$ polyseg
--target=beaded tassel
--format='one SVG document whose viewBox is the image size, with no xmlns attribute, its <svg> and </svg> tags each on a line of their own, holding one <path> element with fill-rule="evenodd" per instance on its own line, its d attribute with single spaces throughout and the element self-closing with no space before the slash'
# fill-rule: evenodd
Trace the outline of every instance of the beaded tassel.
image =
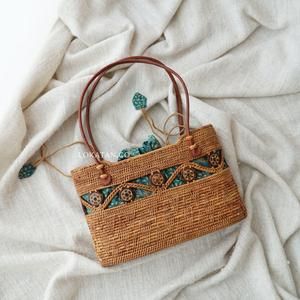
<svg viewBox="0 0 300 300">
<path fill-rule="evenodd" d="M 143 95 L 137 92 L 136 92 L 133 97 L 132 100 L 134 106 L 136 110 L 138 110 L 143 109 L 147 107 L 147 98 Z"/>
<path fill-rule="evenodd" d="M 36 168 L 33 164 L 29 163 L 30 164 L 25 164 L 20 170 L 18 174 L 18 178 L 21 179 L 27 178 L 33 175 L 36 169 Z"/>
</svg>

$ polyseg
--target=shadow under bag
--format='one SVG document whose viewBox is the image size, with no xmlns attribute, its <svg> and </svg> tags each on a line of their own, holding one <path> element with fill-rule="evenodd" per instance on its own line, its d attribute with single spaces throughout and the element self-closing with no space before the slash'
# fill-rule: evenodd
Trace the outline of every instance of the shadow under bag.
<svg viewBox="0 0 300 300">
<path fill-rule="evenodd" d="M 110 266 L 128 261 L 218 230 L 238 222 L 246 217 L 246 210 L 223 154 L 214 129 L 212 125 L 207 125 L 191 132 L 189 125 L 189 96 L 187 88 L 182 78 L 173 70 L 154 58 L 142 56 L 134 56 L 119 60 L 103 68 L 95 74 L 87 84 L 81 97 L 78 115 L 82 136 L 87 146 L 95 159 L 95 164 L 78 168 L 72 171 L 72 177 L 86 214 L 86 219 L 92 236 L 97 257 L 103 266 Z M 131 63 L 143 63 L 157 66 L 165 70 L 172 82 L 177 101 L 178 123 L 185 128 L 176 144 L 168 145 L 141 155 L 125 159 L 119 162 L 110 162 L 103 159 L 94 140 L 90 125 L 90 108 L 92 96 L 100 80 L 106 73 L 116 66 Z M 186 99 L 185 117 L 182 116 L 182 104 L 180 92 L 175 78 L 181 83 Z M 84 103 L 86 107 L 85 114 L 85 123 L 83 119 L 83 109 Z M 116 198 L 120 201 L 120 205 L 112 205 Z"/>
</svg>

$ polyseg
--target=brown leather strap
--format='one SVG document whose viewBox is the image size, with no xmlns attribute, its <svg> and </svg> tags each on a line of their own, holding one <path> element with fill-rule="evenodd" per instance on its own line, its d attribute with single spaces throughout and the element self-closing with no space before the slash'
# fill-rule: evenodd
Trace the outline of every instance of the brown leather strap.
<svg viewBox="0 0 300 300">
<path fill-rule="evenodd" d="M 182 102 L 179 88 L 178 87 L 177 83 L 172 73 L 167 70 L 166 70 L 172 82 L 176 97 L 177 108 L 178 116 L 178 122 L 180 126 L 180 128 L 184 127 L 184 125 L 182 113 Z M 98 76 L 89 93 L 87 97 L 88 98 L 87 100 L 88 104 L 91 100 L 93 94 L 102 76 Z M 151 57 L 142 57 L 150 61 L 156 62 L 161 64 L 162 63 L 158 60 Z M 88 118 L 89 116 L 89 110 L 86 110 L 86 114 Z M 184 134 L 184 131 L 180 130 L 180 134 Z"/>
<path fill-rule="evenodd" d="M 173 84 L 174 90 L 175 90 L 177 106 L 177 110 L 179 114 L 178 117 L 178 121 L 181 128 L 185 125 L 183 124 L 182 109 L 182 102 L 179 88 L 178 87 L 177 83 L 172 73 L 167 70 L 166 70 Z M 89 138 L 91 145 L 90 149 L 92 153 L 95 152 L 94 156 L 97 162 L 98 160 L 98 162 L 103 159 L 101 158 L 99 154 L 100 154 L 98 150 L 92 134 L 91 129 L 89 122 L 90 118 L 90 109 L 86 109 L 86 124 L 87 134 Z M 86 98 L 86 106 L 90 108 L 91 100 L 91 99 L 98 84 L 100 80 L 106 72 L 105 71 L 100 74 L 99 74 Z M 153 58 L 147 57 L 142 57 L 143 62 L 148 61 L 157 63 L 163 65 L 161 62 Z M 120 63 L 121 61 L 126 60 L 126 64 L 128 62 L 128 58 L 123 59 L 118 61 Z M 132 62 L 137 62 L 135 58 Z M 180 133 L 185 133 L 181 129 Z M 139 62 L 142 62 L 140 59 Z M 99 161 L 97 158 L 99 158 L 100 157 Z M 132 57 L 130 57 L 131 61 Z"/>
<path fill-rule="evenodd" d="M 185 131 L 184 133 L 188 136 L 190 135 L 189 120 L 189 97 L 187 88 L 182 78 L 176 72 L 165 65 L 161 62 L 153 58 L 144 56 L 133 56 L 122 59 L 110 64 L 103 68 L 94 75 L 89 81 L 85 87 L 81 96 L 79 108 L 78 113 L 79 123 L 82 136 L 87 146 L 88 146 L 96 161 L 100 164 L 103 159 L 97 147 L 92 134 L 90 123 L 90 106 L 92 97 L 95 90 L 99 82 L 106 72 L 110 70 L 114 67 L 118 65 L 126 64 L 131 63 L 143 63 L 157 66 L 164 69 L 167 73 L 172 81 L 176 96 L 177 104 L 177 109 L 180 114 L 182 113 L 182 103 L 179 89 L 174 76 L 179 80 L 183 87 L 185 95 L 186 101 L 186 116 L 184 124 Z M 84 100 L 86 98 L 86 118 L 85 123 L 86 131 L 84 130 L 82 115 Z M 181 115 L 178 119 L 179 124 L 182 125 L 183 121 Z M 90 86 L 94 81 L 94 83 L 90 91 L 87 96 L 85 97 Z"/>
</svg>

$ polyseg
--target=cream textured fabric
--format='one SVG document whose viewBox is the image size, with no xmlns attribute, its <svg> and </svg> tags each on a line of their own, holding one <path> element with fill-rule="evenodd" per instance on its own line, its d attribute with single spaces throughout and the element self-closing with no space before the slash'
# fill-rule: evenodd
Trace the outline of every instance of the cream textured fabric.
<svg viewBox="0 0 300 300">
<path fill-rule="evenodd" d="M 66 0 L 61 6 L 58 20 L 37 62 L 20 92 L 22 96 L 6 117 L 0 121 L 1 136 L 0 239 L 0 299 L 51 299 L 55 300 L 80 299 L 137 300 L 144 299 L 252 299 L 299 299 L 300 291 L 300 150 L 300 2 L 296 0 L 204 0 L 184 1 L 168 0 L 160 1 Z M 190 90 L 192 127 L 196 128 L 211 122 L 218 132 L 226 157 L 245 200 L 249 215 L 244 223 L 131 262 L 110 268 L 103 268 L 97 263 L 91 239 L 81 206 L 71 179 L 63 177 L 43 163 L 31 178 L 18 180 L 17 175 L 21 166 L 35 155 L 41 145 L 46 141 L 50 151 L 81 138 L 76 117 L 79 96 L 83 87 L 92 74 L 102 66 L 125 56 L 143 54 L 158 58 L 182 74 Z M 148 97 L 151 115 L 160 124 L 176 107 L 167 76 L 161 71 L 149 66 L 134 65 L 128 69 L 124 67 L 100 83 L 93 106 L 92 123 L 98 145 L 105 153 L 106 158 L 110 158 L 121 149 L 142 142 L 150 131 L 138 111 L 133 110 L 130 100 L 136 90 Z M 85 147 L 78 145 L 50 159 L 65 172 L 92 161 L 84 157 Z"/>
</svg>

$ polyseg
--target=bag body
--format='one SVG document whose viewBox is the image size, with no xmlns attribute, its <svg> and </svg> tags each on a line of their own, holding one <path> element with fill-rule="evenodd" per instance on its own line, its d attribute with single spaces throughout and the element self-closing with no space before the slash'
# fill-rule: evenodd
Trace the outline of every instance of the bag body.
<svg viewBox="0 0 300 300">
<path fill-rule="evenodd" d="M 193 131 L 188 130 L 188 134 L 183 134 L 175 144 L 165 146 L 147 153 L 126 159 L 119 162 L 109 162 L 97 157 L 95 164 L 78 168 L 72 171 L 72 177 L 86 214 L 86 219 L 92 236 L 97 257 L 103 266 L 110 266 L 128 261 L 201 236 L 223 228 L 238 222 L 246 217 L 246 210 L 230 171 L 225 159 L 215 131 L 212 125 L 208 125 Z M 91 143 L 87 144 L 94 154 L 99 153 Z M 142 58 L 140 62 L 146 62 L 147 58 Z M 82 97 L 84 100 L 85 92 Z"/>
</svg>

